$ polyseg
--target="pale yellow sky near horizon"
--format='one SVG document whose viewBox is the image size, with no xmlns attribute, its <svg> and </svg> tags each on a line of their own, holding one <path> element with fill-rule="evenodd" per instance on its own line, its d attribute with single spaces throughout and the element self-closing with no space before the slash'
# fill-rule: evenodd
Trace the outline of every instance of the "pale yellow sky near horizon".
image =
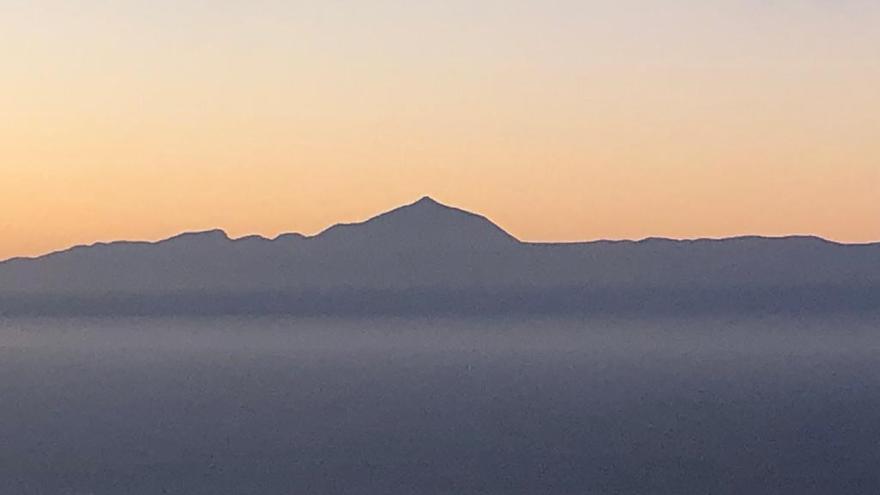
<svg viewBox="0 0 880 495">
<path fill-rule="evenodd" d="M 551 241 L 620 238 L 812 234 L 844 242 L 880 241 L 880 3 L 871 1 L 637 0 L 598 2 L 568 0 L 309 2 L 270 0 L 39 1 L 7 0 L 0 10 L 0 258 L 39 254 L 77 244 L 119 239 L 157 240 L 182 231 L 222 228 L 234 236 L 295 231 L 311 234 L 337 222 L 361 220 L 425 195 L 485 215 L 521 239 Z"/>
</svg>

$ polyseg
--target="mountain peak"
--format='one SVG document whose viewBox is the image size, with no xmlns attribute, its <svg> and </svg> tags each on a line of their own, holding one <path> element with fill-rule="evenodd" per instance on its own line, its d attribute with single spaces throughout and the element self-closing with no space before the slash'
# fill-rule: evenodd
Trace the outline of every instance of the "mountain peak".
<svg viewBox="0 0 880 495">
<path fill-rule="evenodd" d="M 381 214 L 363 222 L 334 225 L 317 236 L 320 240 L 332 242 L 334 246 L 362 247 L 369 245 L 378 247 L 383 245 L 390 249 L 397 247 L 426 249 L 463 248 L 477 249 L 484 248 L 493 249 L 500 246 L 518 242 L 515 238 L 483 216 L 443 204 L 426 195 L 417 201 Z"/>
<path fill-rule="evenodd" d="M 397 208 L 385 214 L 392 213 L 398 211 L 411 209 L 426 210 L 437 210 L 441 211 L 446 210 L 454 210 L 456 209 L 440 202 L 429 196 L 424 196 L 416 201 Z"/>
<path fill-rule="evenodd" d="M 412 205 L 435 206 L 445 206 L 440 203 L 429 196 L 424 196 L 417 201 Z"/>
</svg>

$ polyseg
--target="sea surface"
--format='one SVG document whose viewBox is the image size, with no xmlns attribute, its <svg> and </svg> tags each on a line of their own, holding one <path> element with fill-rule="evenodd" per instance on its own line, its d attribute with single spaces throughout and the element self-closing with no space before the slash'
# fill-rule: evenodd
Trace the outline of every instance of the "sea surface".
<svg viewBox="0 0 880 495">
<path fill-rule="evenodd" d="M 193 319 L 0 319 L 0 494 L 207 494 L 427 494 L 880 494 L 880 315 L 801 317 L 792 316 L 637 319 L 425 319 L 215 318 Z"/>
</svg>

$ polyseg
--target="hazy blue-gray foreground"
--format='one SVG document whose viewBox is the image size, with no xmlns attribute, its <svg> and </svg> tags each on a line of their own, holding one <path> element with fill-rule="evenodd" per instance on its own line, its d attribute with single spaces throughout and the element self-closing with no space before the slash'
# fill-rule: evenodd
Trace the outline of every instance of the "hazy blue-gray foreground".
<svg viewBox="0 0 880 495">
<path fill-rule="evenodd" d="M 855 494 L 880 493 L 880 338 L 877 314 L 820 317 L 597 319 L 300 319 L 286 318 L 0 319 L 0 493 L 29 494 L 513 494 Z"/>
</svg>

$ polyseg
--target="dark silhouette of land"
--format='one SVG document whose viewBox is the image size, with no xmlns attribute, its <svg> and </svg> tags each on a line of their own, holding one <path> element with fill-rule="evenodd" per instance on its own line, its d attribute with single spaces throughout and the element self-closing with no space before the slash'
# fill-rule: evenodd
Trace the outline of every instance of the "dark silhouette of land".
<svg viewBox="0 0 880 495">
<path fill-rule="evenodd" d="M 880 309 L 880 243 L 848 245 L 805 236 L 777 238 L 741 237 L 727 239 L 676 240 L 653 238 L 637 241 L 603 241 L 576 243 L 529 243 L 520 241 L 484 217 L 424 198 L 361 223 L 336 225 L 312 237 L 289 233 L 272 239 L 254 236 L 231 240 L 222 230 L 182 234 L 160 242 L 116 242 L 81 246 L 37 258 L 9 260 L 0 264 L 0 314 L 79 315 L 240 314 L 279 313 L 313 315 L 420 314 L 469 314 L 542 313 L 679 314 L 729 312 L 815 312 L 868 311 Z"/>
</svg>

